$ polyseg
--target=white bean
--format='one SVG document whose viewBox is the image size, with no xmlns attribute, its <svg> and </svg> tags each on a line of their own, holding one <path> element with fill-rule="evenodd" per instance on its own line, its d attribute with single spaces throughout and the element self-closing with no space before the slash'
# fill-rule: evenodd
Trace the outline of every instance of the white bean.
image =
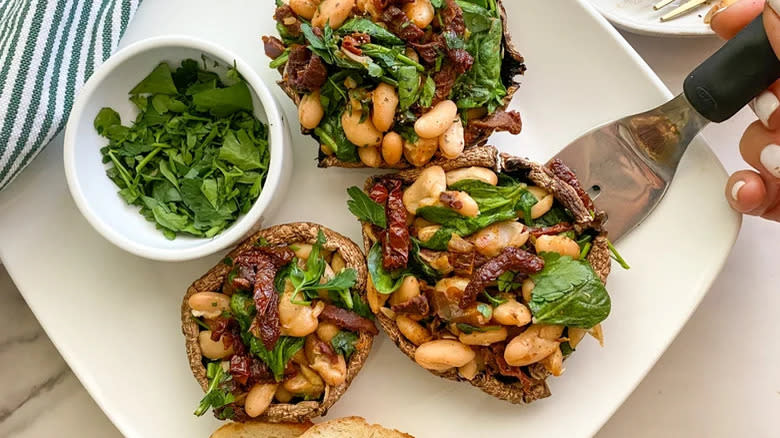
<svg viewBox="0 0 780 438">
<path fill-rule="evenodd" d="M 452 100 L 445 100 L 435 105 L 431 110 L 420 117 L 415 123 L 415 131 L 419 137 L 429 139 L 436 139 L 448 130 L 457 116 L 457 106 Z"/>
<path fill-rule="evenodd" d="M 465 146 L 464 129 L 460 118 L 458 116 L 452 124 L 439 138 L 439 146 L 442 156 L 449 159 L 454 159 L 462 154 Z"/>
<path fill-rule="evenodd" d="M 535 246 L 537 253 L 546 252 L 554 252 L 564 256 L 569 256 L 575 259 L 579 257 L 580 252 L 580 248 L 576 241 L 566 236 L 556 235 L 544 235 L 536 238 Z"/>
<path fill-rule="evenodd" d="M 481 254 L 487 257 L 495 257 L 504 249 L 508 247 L 519 247 L 525 244 L 529 237 L 529 233 L 523 224 L 515 221 L 504 221 L 489 226 L 481 230 L 471 237 L 477 251 Z"/>
<path fill-rule="evenodd" d="M 402 199 L 405 207 L 410 214 L 415 214 L 418 208 L 434 205 L 439 202 L 439 196 L 446 188 L 446 177 L 443 168 L 439 166 L 431 166 L 421 172 L 416 181 L 404 191 Z"/>
<path fill-rule="evenodd" d="M 461 215 L 468 217 L 476 217 L 480 214 L 478 205 L 476 202 L 468 193 L 460 191 L 447 191 L 442 193 L 453 201 L 447 204 L 447 206 Z"/>
<path fill-rule="evenodd" d="M 489 169 L 481 167 L 467 167 L 469 168 L 464 168 L 452 170 L 446 173 L 447 183 L 448 187 L 456 183 L 465 180 L 477 180 L 493 185 L 497 185 L 498 179 L 496 173 Z"/>
<path fill-rule="evenodd" d="M 432 336 L 430 331 L 417 322 L 404 315 L 398 315 L 396 318 L 396 323 L 401 334 L 414 344 L 418 346 L 426 342 L 430 341 Z"/>
<path fill-rule="evenodd" d="M 224 312 L 230 310 L 230 297 L 224 294 L 215 292 L 200 292 L 194 294 L 189 297 L 188 302 L 193 316 L 198 317 L 203 317 L 207 319 L 213 319 L 219 317 Z"/>
<path fill-rule="evenodd" d="M 469 334 L 464 333 L 460 333 L 459 338 L 460 342 L 467 345 L 482 346 L 488 346 L 492 344 L 506 340 L 508 333 L 506 327 L 501 327 L 497 330 L 488 330 L 484 332 L 479 332 L 475 331 Z"/>
<path fill-rule="evenodd" d="M 389 302 L 391 306 L 402 304 L 415 297 L 420 295 L 420 287 L 419 280 L 413 276 L 406 276 L 402 282 L 401 286 L 390 296 Z"/>
<path fill-rule="evenodd" d="M 304 95 L 299 104 L 298 109 L 299 120 L 302 127 L 306 129 L 313 129 L 317 127 L 321 121 L 324 115 L 324 109 L 321 103 L 320 96 L 320 91 L 317 90 L 309 94 Z"/>
<path fill-rule="evenodd" d="M 378 146 L 366 146 L 357 148 L 358 154 L 360 159 L 362 163 L 368 167 L 377 168 L 381 166 L 382 162 L 382 156 L 380 150 Z"/>
<path fill-rule="evenodd" d="M 198 337 L 201 354 L 208 359 L 217 360 L 226 358 L 233 355 L 234 351 L 232 347 L 226 349 L 221 338 L 217 341 L 211 340 L 212 331 L 208 330 L 200 332 Z"/>
<path fill-rule="evenodd" d="M 415 25 L 421 29 L 426 28 L 434 20 L 435 10 L 430 0 L 415 0 L 404 5 L 403 9 L 407 16 Z"/>
<path fill-rule="evenodd" d="M 341 331 L 336 325 L 329 323 L 325 322 L 321 322 L 318 326 L 316 333 L 319 338 L 324 342 L 328 343 Z"/>
<path fill-rule="evenodd" d="M 318 324 L 318 317 L 324 308 L 324 303 L 319 300 L 315 306 L 294 304 L 291 300 L 294 288 L 288 279 L 285 283 L 285 288 L 284 292 L 280 298 L 279 307 L 279 316 L 283 334 L 290 336 L 303 337 L 316 331 Z M 301 295 L 296 299 L 301 300 Z"/>
<path fill-rule="evenodd" d="M 388 131 L 393 124 L 397 107 L 399 103 L 399 97 L 394 87 L 386 83 L 380 83 L 373 93 L 373 109 L 372 120 L 375 126 L 379 131 L 384 132 Z"/>
<path fill-rule="evenodd" d="M 277 390 L 278 384 L 257 384 L 252 387 L 247 395 L 244 408 L 248 416 L 255 419 L 267 410 L 271 403 Z"/>
<path fill-rule="evenodd" d="M 400 162 L 403 152 L 403 138 L 398 134 L 391 131 L 384 136 L 382 143 L 382 157 L 388 165 L 392 166 Z"/>
<path fill-rule="evenodd" d="M 404 140 L 403 150 L 404 156 L 409 163 L 416 167 L 421 167 L 428 163 L 432 159 L 438 148 L 438 140 L 435 138 L 428 139 L 420 137 L 415 144 Z"/>
<path fill-rule="evenodd" d="M 308 20 L 312 19 L 316 12 L 319 4 L 319 0 L 290 0 L 289 5 L 295 14 L 299 16 Z"/>
<path fill-rule="evenodd" d="M 540 361 L 551 354 L 558 348 L 559 344 L 558 338 L 563 330 L 563 326 L 546 326 L 535 324 L 508 342 L 504 353 L 504 357 L 507 363 L 512 366 L 526 366 Z"/>
<path fill-rule="evenodd" d="M 550 211 L 554 203 L 554 196 L 543 189 L 535 186 L 532 186 L 527 189 L 537 199 L 537 203 L 531 208 L 531 215 L 533 219 L 537 219 Z"/>
<path fill-rule="evenodd" d="M 416 362 L 424 368 L 435 371 L 445 371 L 450 369 L 464 366 L 475 358 L 475 353 L 472 349 L 460 342 L 453 340 L 434 340 L 421 345 L 416 349 L 414 358 Z"/>
<path fill-rule="evenodd" d="M 478 366 L 476 360 L 472 360 L 463 366 L 458 368 L 458 372 L 460 376 L 468 380 L 472 380 L 477 375 L 479 371 Z"/>
<path fill-rule="evenodd" d="M 383 134 L 376 129 L 369 117 L 361 121 L 362 117 L 362 108 L 361 103 L 353 99 L 348 109 L 343 112 L 341 117 L 343 130 L 349 141 L 359 147 L 374 146 L 381 145 Z"/>
<path fill-rule="evenodd" d="M 331 28 L 335 30 L 343 24 L 350 15 L 355 5 L 355 0 L 323 0 L 320 4 L 311 21 L 312 26 L 324 28 L 325 24 L 329 24 Z"/>
<path fill-rule="evenodd" d="M 498 323 L 503 325 L 523 327 L 532 321 L 532 314 L 529 308 L 523 304 L 512 298 L 511 298 L 493 309 L 493 319 Z"/>
</svg>

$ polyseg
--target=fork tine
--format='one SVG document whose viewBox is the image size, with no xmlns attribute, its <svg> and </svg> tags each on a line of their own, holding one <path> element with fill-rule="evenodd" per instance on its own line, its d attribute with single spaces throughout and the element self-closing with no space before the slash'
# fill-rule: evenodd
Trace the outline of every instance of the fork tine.
<svg viewBox="0 0 780 438">
<path fill-rule="evenodd" d="M 667 21 L 677 17 L 690 11 L 700 6 L 709 0 L 691 0 L 686 3 L 680 6 L 674 10 L 665 15 L 661 17 L 661 21 Z"/>
<path fill-rule="evenodd" d="M 658 10 L 663 8 L 667 6 L 675 0 L 661 0 L 653 6 L 653 9 L 657 11 Z"/>
</svg>

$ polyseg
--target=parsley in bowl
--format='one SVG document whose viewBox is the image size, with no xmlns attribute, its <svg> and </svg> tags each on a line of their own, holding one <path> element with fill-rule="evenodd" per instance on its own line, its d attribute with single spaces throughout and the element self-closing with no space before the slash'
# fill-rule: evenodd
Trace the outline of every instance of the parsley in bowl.
<svg viewBox="0 0 780 438">
<path fill-rule="evenodd" d="M 98 70 L 78 96 L 66 130 L 65 147 L 65 167 L 69 186 L 78 207 L 91 224 L 107 239 L 129 252 L 157 260 L 186 260 L 205 256 L 224 249 L 250 233 L 285 191 L 290 170 L 289 135 L 279 109 L 270 92 L 253 70 L 235 55 L 215 45 L 187 37 L 159 37 L 139 42 L 117 53 Z"/>
</svg>

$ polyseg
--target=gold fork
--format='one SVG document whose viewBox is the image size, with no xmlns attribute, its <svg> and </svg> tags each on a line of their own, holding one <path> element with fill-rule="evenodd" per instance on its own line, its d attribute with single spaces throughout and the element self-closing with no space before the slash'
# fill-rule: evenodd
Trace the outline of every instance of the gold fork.
<svg viewBox="0 0 780 438">
<path fill-rule="evenodd" d="M 701 6 L 710 2 L 710 0 L 690 0 L 661 17 L 662 22 L 668 21 L 697 9 Z M 661 0 L 653 6 L 653 9 L 657 11 L 670 5 L 675 0 Z"/>
</svg>

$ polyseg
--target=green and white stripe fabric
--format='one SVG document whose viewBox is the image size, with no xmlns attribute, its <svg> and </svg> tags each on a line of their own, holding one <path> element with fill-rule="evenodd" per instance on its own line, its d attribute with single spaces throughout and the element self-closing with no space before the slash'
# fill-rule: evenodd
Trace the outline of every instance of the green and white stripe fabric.
<svg viewBox="0 0 780 438">
<path fill-rule="evenodd" d="M 110 56 L 142 0 L 0 0 L 0 190 L 6 187 L 14 178 L 64 126 L 72 106 L 75 94 L 97 67 Z"/>
</svg>

